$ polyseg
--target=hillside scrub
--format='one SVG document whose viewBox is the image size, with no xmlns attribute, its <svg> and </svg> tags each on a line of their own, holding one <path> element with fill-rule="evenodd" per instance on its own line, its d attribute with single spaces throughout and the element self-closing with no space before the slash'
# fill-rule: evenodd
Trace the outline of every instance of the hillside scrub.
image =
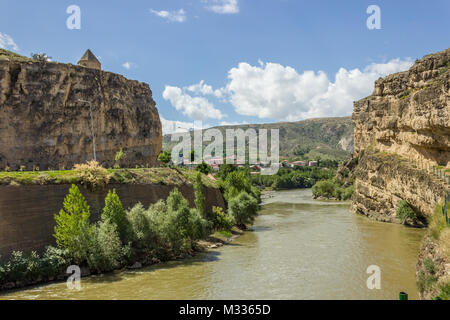
<svg viewBox="0 0 450 320">
<path fill-rule="evenodd" d="M 450 262 L 450 226 L 447 222 L 443 214 L 443 205 L 436 205 L 434 213 L 428 220 L 428 232 L 422 245 L 421 251 L 419 255 L 419 261 L 417 265 L 417 284 L 422 298 L 427 299 L 433 299 L 450 300 L 450 278 L 447 271 L 447 266 Z"/>
</svg>

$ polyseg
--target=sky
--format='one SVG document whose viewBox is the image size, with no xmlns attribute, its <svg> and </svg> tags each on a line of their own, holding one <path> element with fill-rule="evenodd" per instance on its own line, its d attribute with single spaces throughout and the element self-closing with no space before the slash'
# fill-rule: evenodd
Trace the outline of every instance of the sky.
<svg viewBox="0 0 450 320">
<path fill-rule="evenodd" d="M 205 127 L 215 125 L 296 121 L 316 117 L 347 116 L 352 114 L 353 102 L 372 94 L 374 80 L 389 74 L 406 70 L 417 60 L 427 54 L 447 49 L 450 44 L 450 0 L 415 1 L 397 0 L 376 1 L 354 0 L 337 1 L 269 0 L 135 0 L 131 1 L 45 0 L 38 1 L 0 0 L 0 47 L 28 56 L 32 53 L 46 53 L 55 61 L 75 64 L 89 47 L 100 60 L 104 70 L 121 74 L 128 78 L 149 83 L 166 133 L 191 127 L 194 120 L 202 120 Z M 371 4 L 379 7 L 380 20 L 373 20 L 375 11 L 366 11 Z M 80 20 L 73 20 L 73 11 L 67 9 L 74 5 L 80 9 Z M 367 19 L 372 24 L 379 21 L 379 28 L 368 28 Z M 73 28 L 75 21 L 80 21 L 79 27 Z"/>
</svg>

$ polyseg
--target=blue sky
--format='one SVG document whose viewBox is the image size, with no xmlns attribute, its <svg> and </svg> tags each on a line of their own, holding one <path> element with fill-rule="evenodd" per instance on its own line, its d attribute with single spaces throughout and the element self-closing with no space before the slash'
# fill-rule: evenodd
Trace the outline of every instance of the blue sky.
<svg viewBox="0 0 450 320">
<path fill-rule="evenodd" d="M 105 70 L 122 74 L 128 78 L 149 83 L 160 113 L 164 120 L 187 122 L 202 120 L 208 125 L 227 123 L 291 121 L 312 117 L 350 115 L 353 101 L 372 93 L 374 80 L 389 73 L 405 70 L 417 59 L 427 54 L 448 48 L 450 43 L 450 4 L 449 0 L 411 1 L 400 0 L 378 1 L 351 0 L 341 1 L 261 0 L 207 0 L 131 1 L 43 0 L 38 2 L 11 0 L 2 0 L 0 15 L 0 46 L 28 56 L 33 52 L 45 52 L 56 61 L 76 63 L 88 47 L 100 58 Z M 381 10 L 381 30 L 369 30 L 366 25 L 368 5 L 377 4 Z M 78 5 L 81 10 L 81 30 L 68 30 L 66 8 L 71 5 Z"/>
</svg>

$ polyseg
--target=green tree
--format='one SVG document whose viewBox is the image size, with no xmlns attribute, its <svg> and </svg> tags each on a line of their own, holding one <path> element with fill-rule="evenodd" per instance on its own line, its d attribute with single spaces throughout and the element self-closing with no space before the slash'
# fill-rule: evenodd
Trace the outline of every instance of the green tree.
<svg viewBox="0 0 450 320">
<path fill-rule="evenodd" d="M 205 206 L 206 206 L 206 198 L 204 192 L 204 186 L 202 181 L 201 172 L 197 173 L 196 180 L 194 185 L 195 197 L 195 205 L 199 213 L 205 218 L 207 218 L 207 214 Z"/>
<path fill-rule="evenodd" d="M 231 164 L 223 163 L 225 164 L 221 165 L 219 171 L 217 175 L 220 179 L 225 180 L 230 173 L 236 171 L 237 171 L 237 167 L 235 165 Z"/>
<path fill-rule="evenodd" d="M 105 206 L 102 213 L 102 221 L 108 221 L 116 226 L 119 235 L 121 240 L 125 243 L 127 236 L 128 226 L 125 211 L 119 198 L 115 190 L 109 191 L 107 196 L 105 199 Z"/>
<path fill-rule="evenodd" d="M 230 200 L 229 201 L 229 210 L 230 214 L 234 217 L 236 224 L 245 229 L 245 224 L 252 224 L 256 216 L 257 216 L 258 204 L 257 200 L 246 192 L 242 190 L 238 196 Z"/>
<path fill-rule="evenodd" d="M 211 166 L 210 166 L 204 162 L 201 163 L 203 164 L 198 165 L 196 169 L 198 171 L 202 173 L 207 175 L 208 174 L 212 172 L 212 170 Z"/>
<path fill-rule="evenodd" d="M 90 208 L 85 199 L 76 185 L 72 185 L 67 196 L 64 198 L 63 207 L 59 213 L 54 216 L 56 223 L 54 236 L 56 240 L 58 247 L 66 250 L 75 263 L 80 263 L 87 257 L 87 253 L 89 249 L 91 238 L 94 231 L 94 227 L 90 225 L 89 219 L 90 217 Z"/>
<path fill-rule="evenodd" d="M 109 220 L 104 221 L 100 221 L 96 227 L 87 259 L 88 265 L 92 271 L 103 272 L 111 271 L 119 267 L 122 263 L 123 253 L 122 243 L 118 233 L 116 225 Z"/>
<path fill-rule="evenodd" d="M 166 165 L 171 161 L 171 154 L 170 150 L 165 150 L 161 152 L 158 157 L 158 161 Z"/>
</svg>

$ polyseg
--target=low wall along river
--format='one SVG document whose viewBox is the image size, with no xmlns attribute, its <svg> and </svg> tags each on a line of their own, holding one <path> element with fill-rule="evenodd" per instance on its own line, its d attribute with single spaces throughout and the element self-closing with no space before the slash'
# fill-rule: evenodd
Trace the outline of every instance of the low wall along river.
<svg viewBox="0 0 450 320">
<path fill-rule="evenodd" d="M 53 236 L 55 223 L 54 215 L 62 209 L 63 201 L 69 190 L 71 185 L 30 185 L 28 186 L 0 186 L 0 254 L 4 259 L 14 250 L 28 252 L 33 250 L 40 251 L 47 245 L 55 243 Z M 104 200 L 108 191 L 115 188 L 125 208 L 131 207 L 140 202 L 146 207 L 150 204 L 166 198 L 175 187 L 171 185 L 160 185 L 148 184 L 144 185 L 120 184 L 115 185 L 111 184 L 107 189 L 97 192 L 90 192 L 82 187 L 79 187 L 91 208 L 91 218 L 92 222 L 99 220 L 101 211 L 104 205 Z M 224 207 L 224 201 L 219 189 L 205 188 L 206 207 L 217 206 Z M 194 207 L 194 190 L 191 184 L 176 186 L 189 201 L 191 206 Z"/>
<path fill-rule="evenodd" d="M 349 212 L 349 203 L 341 203 L 312 200 L 311 190 L 295 190 L 274 193 L 274 197 L 265 200 L 261 213 L 251 231 L 238 238 L 230 245 L 222 247 L 188 260 L 165 263 L 136 271 L 121 272 L 82 279 L 82 291 L 70 291 L 63 282 L 0 295 L 0 299 L 397 299 L 400 291 L 408 292 L 410 299 L 418 299 L 418 294 L 415 282 L 415 266 L 419 249 L 425 230 L 414 229 L 395 224 L 379 223 Z M 366 271 L 371 264 L 381 267 L 381 289 L 368 290 L 366 281 L 369 276 Z"/>
</svg>

